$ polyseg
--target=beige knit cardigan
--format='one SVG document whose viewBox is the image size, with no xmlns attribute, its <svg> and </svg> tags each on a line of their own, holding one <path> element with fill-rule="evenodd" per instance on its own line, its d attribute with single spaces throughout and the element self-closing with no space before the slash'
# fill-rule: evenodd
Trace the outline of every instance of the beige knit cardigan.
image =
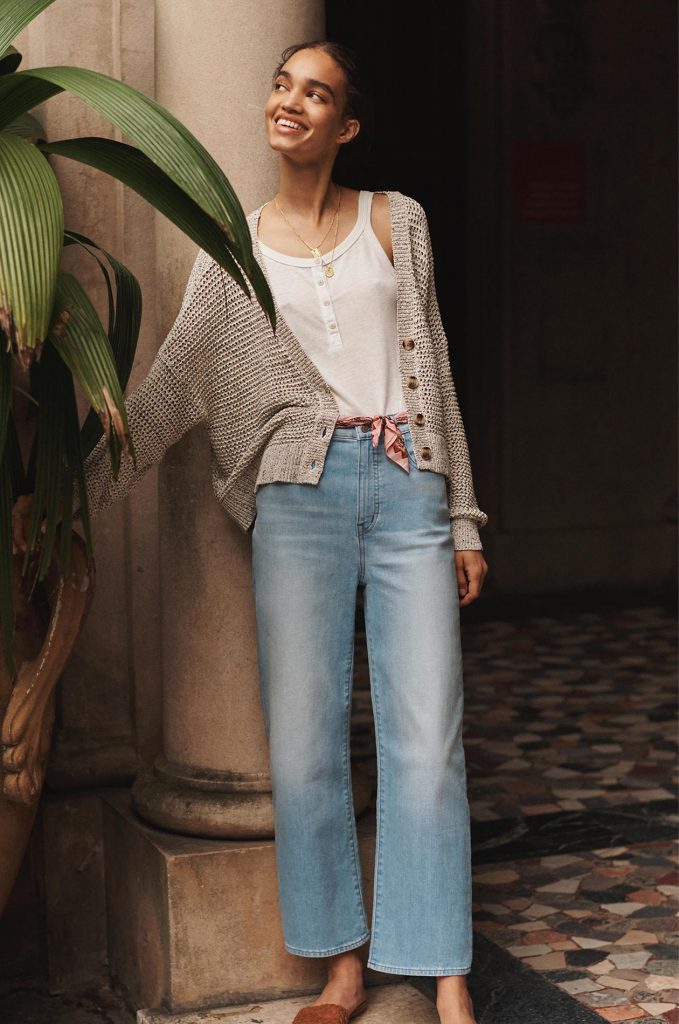
<svg viewBox="0 0 679 1024">
<path fill-rule="evenodd" d="M 117 481 L 112 478 L 106 436 L 102 437 L 84 463 L 89 510 L 92 516 L 126 496 L 152 465 L 160 462 L 168 448 L 199 423 L 206 424 L 210 443 L 213 490 L 226 513 L 247 533 L 256 517 L 255 490 L 259 484 L 275 481 L 317 484 L 323 472 L 324 463 L 339 411 L 331 389 L 283 319 L 276 305 L 277 327 L 275 334 L 255 298 L 251 300 L 203 249 L 199 249 L 178 315 L 143 381 L 125 400 L 130 430 L 137 456 L 136 469 L 129 456 L 123 456 Z M 418 469 L 445 474 L 452 537 L 455 549 L 482 549 L 478 531 L 488 520 L 476 503 L 465 433 L 449 363 L 448 348 L 436 296 L 432 250 L 425 210 L 416 200 L 397 191 L 388 191 L 397 289 L 398 354 L 403 393 Z M 256 232 L 262 205 L 248 215 L 254 255 L 267 274 Z M 77 483 L 74 489 L 74 518 L 81 518 Z"/>
</svg>

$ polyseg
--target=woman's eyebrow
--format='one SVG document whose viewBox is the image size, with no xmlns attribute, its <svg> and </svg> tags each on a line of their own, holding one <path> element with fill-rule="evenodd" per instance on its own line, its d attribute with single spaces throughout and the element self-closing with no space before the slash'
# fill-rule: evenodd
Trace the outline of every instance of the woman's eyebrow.
<svg viewBox="0 0 679 1024">
<path fill-rule="evenodd" d="M 331 86 L 324 82 L 311 78 L 307 78 L 306 81 L 307 85 L 311 85 L 324 88 L 335 100 L 335 93 Z M 290 80 L 292 79 L 292 75 L 288 72 L 283 70 L 279 72 L 279 76 L 283 76 Z"/>
</svg>

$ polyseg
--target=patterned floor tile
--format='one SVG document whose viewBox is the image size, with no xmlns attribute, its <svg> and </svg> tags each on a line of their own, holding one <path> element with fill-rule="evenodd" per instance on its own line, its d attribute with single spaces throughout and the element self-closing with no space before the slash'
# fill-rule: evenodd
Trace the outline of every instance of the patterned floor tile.
<svg viewBox="0 0 679 1024">
<path fill-rule="evenodd" d="M 474 830 L 474 913 L 476 930 L 604 1020 L 679 1024 L 679 946 L 677 936 L 679 897 L 679 849 L 673 840 L 677 833 L 676 616 L 659 606 L 489 622 L 462 623 L 465 675 L 465 732 L 470 806 Z M 359 613 L 353 715 L 353 758 L 373 781 L 373 801 L 377 785 L 367 652 L 361 638 Z"/>
</svg>

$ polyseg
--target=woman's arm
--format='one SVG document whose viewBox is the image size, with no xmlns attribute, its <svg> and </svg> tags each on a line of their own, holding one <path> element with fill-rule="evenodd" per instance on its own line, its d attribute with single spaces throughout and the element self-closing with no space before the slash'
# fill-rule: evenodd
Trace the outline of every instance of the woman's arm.
<svg viewBox="0 0 679 1024">
<path fill-rule="evenodd" d="M 215 306 L 212 295 L 214 283 L 212 279 L 214 268 L 207 254 L 200 249 L 189 278 L 180 310 L 172 328 L 157 353 L 146 377 L 125 400 L 130 433 L 136 452 L 136 469 L 129 454 L 122 454 L 117 481 L 113 479 L 106 435 L 102 436 L 85 461 L 84 470 L 90 516 L 95 516 L 111 504 L 125 497 L 153 465 L 161 462 L 166 451 L 194 426 L 208 417 L 202 395 L 201 378 L 202 355 L 205 350 L 204 342 L 214 328 Z M 74 486 L 74 520 L 83 518 L 77 481 Z"/>
<path fill-rule="evenodd" d="M 482 550 L 483 546 L 479 534 L 479 529 L 487 524 L 488 517 L 478 506 L 475 493 L 466 436 L 451 370 L 447 339 L 442 323 L 436 291 L 432 247 L 426 213 L 420 204 L 412 200 L 415 207 L 413 233 L 414 257 L 422 270 L 427 317 L 435 349 L 438 367 L 438 375 L 443 396 L 445 435 L 447 444 L 450 468 L 450 476 L 447 482 L 449 514 L 451 522 L 451 531 L 456 551 L 467 550 Z"/>
<path fill-rule="evenodd" d="M 110 505 L 126 496 L 136 485 L 153 465 L 161 462 L 166 451 L 204 417 L 189 387 L 166 361 L 161 349 L 157 354 L 147 376 L 125 401 L 130 432 L 136 452 L 136 469 L 129 454 L 122 454 L 117 480 L 113 478 L 106 434 L 102 436 L 85 461 L 84 470 L 89 512 L 93 518 Z M 77 481 L 74 488 L 74 521 L 83 518 Z"/>
</svg>

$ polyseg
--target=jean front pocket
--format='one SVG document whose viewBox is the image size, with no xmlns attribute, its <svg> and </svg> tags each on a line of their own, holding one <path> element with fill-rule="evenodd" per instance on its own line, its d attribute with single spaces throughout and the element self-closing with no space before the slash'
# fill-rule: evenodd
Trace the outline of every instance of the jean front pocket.
<svg viewBox="0 0 679 1024">
<path fill-rule="evenodd" d="M 409 469 L 411 470 L 420 468 L 417 465 L 412 438 L 409 430 L 402 430 L 402 434 L 408 458 Z"/>
</svg>

